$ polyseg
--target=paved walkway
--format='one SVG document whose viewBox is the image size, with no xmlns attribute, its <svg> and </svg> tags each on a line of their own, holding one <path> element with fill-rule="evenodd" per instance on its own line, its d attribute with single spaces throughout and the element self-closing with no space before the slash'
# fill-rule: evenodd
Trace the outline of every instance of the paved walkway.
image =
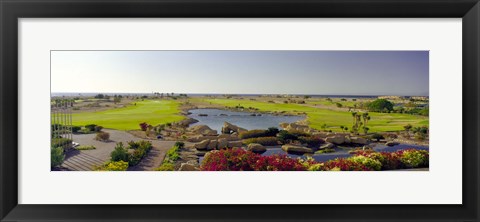
<svg viewBox="0 0 480 222">
<path fill-rule="evenodd" d="M 95 140 L 95 134 L 73 134 L 73 141 L 85 146 L 93 145 L 97 148 L 93 150 L 73 150 L 68 153 L 67 154 L 63 165 L 61 166 L 69 170 L 73 170 L 88 171 L 93 170 L 93 165 L 100 165 L 110 160 L 110 154 L 114 149 L 117 142 L 123 142 L 125 146 L 128 146 L 127 141 L 137 141 L 144 140 L 124 131 L 105 129 L 101 131 L 108 132 L 110 135 L 110 141 L 106 142 L 103 142 Z M 174 145 L 175 141 L 147 140 L 153 143 L 152 144 L 153 148 L 145 158 L 136 166 L 129 169 L 134 171 L 137 170 L 141 171 L 152 170 L 158 167 L 162 163 L 167 151 Z"/>
<path fill-rule="evenodd" d="M 102 165 L 104 161 L 95 157 L 77 150 L 70 150 L 70 151 L 66 153 L 66 157 L 64 161 L 61 166 L 63 168 L 74 171 L 89 171 L 94 170 L 94 167 Z"/>
</svg>

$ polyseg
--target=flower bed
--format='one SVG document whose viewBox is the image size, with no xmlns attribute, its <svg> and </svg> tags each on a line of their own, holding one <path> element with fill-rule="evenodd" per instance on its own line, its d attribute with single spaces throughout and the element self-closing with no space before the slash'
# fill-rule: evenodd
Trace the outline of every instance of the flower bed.
<svg viewBox="0 0 480 222">
<path fill-rule="evenodd" d="M 264 156 L 239 148 L 230 149 L 208 152 L 201 165 L 201 170 L 210 171 L 303 171 L 307 170 L 314 171 L 372 171 L 387 170 L 428 167 L 429 161 L 429 151 L 412 149 L 402 150 L 390 153 L 386 152 L 364 151 L 359 151 L 353 157 L 345 158 L 339 158 L 324 162 L 318 162 L 309 157 L 305 160 L 300 158 L 292 158 L 285 155 L 280 155 Z"/>
</svg>

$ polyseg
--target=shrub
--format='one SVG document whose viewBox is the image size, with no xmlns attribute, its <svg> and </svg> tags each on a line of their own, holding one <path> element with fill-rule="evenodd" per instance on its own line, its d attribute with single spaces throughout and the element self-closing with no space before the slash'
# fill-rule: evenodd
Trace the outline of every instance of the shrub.
<svg viewBox="0 0 480 222">
<path fill-rule="evenodd" d="M 81 131 L 81 127 L 79 126 L 72 126 L 72 132 L 75 133 L 77 133 L 80 129 Z"/>
<path fill-rule="evenodd" d="M 247 145 L 251 143 L 257 143 L 266 146 L 273 146 L 278 145 L 279 139 L 275 137 L 260 137 L 256 138 L 252 138 L 244 140 L 243 143 Z"/>
<path fill-rule="evenodd" d="M 141 123 L 139 125 L 142 131 L 146 131 L 148 127 L 148 124 L 145 122 Z"/>
<path fill-rule="evenodd" d="M 96 168 L 95 170 L 100 171 L 126 171 L 128 168 L 128 162 L 123 161 L 119 160 L 121 161 L 111 161 L 106 163 L 102 166 Z"/>
<path fill-rule="evenodd" d="M 392 111 L 393 109 L 394 104 L 391 102 L 385 99 L 377 99 L 367 104 L 367 107 L 369 111 L 380 112 L 385 112 Z"/>
<path fill-rule="evenodd" d="M 358 156 L 350 157 L 351 161 L 358 163 L 370 169 L 371 170 L 381 170 L 382 165 L 380 161 L 376 160 L 375 159 L 360 155 L 356 155 Z"/>
<path fill-rule="evenodd" d="M 377 133 L 373 133 L 375 134 L 371 135 L 371 138 L 376 140 L 377 142 L 382 139 L 385 139 L 383 135 Z"/>
<path fill-rule="evenodd" d="M 180 149 L 184 148 L 185 144 L 184 142 L 178 141 L 173 145 L 179 148 Z"/>
<path fill-rule="evenodd" d="M 120 143 L 117 143 L 115 148 L 111 153 L 111 161 L 123 161 L 128 162 L 128 150 L 125 148 L 124 147 L 122 142 L 118 142 Z"/>
<path fill-rule="evenodd" d="M 95 124 L 90 124 L 83 126 L 90 131 L 95 131 L 95 127 L 98 125 Z"/>
<path fill-rule="evenodd" d="M 315 154 L 332 153 L 335 152 L 335 149 L 327 148 L 325 149 L 316 151 Z"/>
<path fill-rule="evenodd" d="M 303 144 L 307 144 L 307 147 L 317 148 L 322 144 L 326 142 L 322 139 L 318 137 L 308 137 L 303 136 L 298 138 L 298 140 Z"/>
<path fill-rule="evenodd" d="M 401 155 L 400 160 L 403 165 L 407 168 L 427 167 L 429 164 L 429 155 L 427 151 L 422 150 L 408 149 L 409 150 L 404 150 L 396 152 Z"/>
<path fill-rule="evenodd" d="M 61 147 L 51 147 L 51 167 L 55 167 L 61 165 L 63 162 L 65 157 L 63 148 Z"/>
<path fill-rule="evenodd" d="M 71 139 L 63 138 L 53 138 L 51 142 L 51 146 L 55 148 L 59 147 L 70 146 L 72 144 L 72 140 Z"/>
<path fill-rule="evenodd" d="M 298 159 L 294 159 L 289 157 L 285 155 L 273 155 L 271 156 L 259 156 L 258 160 L 254 163 L 252 168 L 257 171 L 303 171 L 307 169 L 306 166 L 301 163 L 303 162 Z"/>
<path fill-rule="evenodd" d="M 351 171 L 370 171 L 371 169 L 363 165 L 362 162 L 358 161 L 353 161 L 352 159 L 348 158 L 336 158 L 338 159 L 331 160 L 324 163 L 322 164 L 324 165 L 317 170 L 332 170 Z"/>
<path fill-rule="evenodd" d="M 101 141 L 108 141 L 110 136 L 110 134 L 106 132 L 97 132 L 95 139 Z"/>
<path fill-rule="evenodd" d="M 95 132 L 99 132 L 104 128 L 101 126 L 95 126 L 94 129 Z"/>
<path fill-rule="evenodd" d="M 258 130 L 251 130 L 240 133 L 239 136 L 240 139 L 247 139 L 252 138 L 263 137 L 267 136 L 267 132 L 266 130 L 262 130 L 256 129 Z"/>
<path fill-rule="evenodd" d="M 92 150 L 97 148 L 93 146 L 92 146 L 79 146 L 74 149 L 79 150 Z"/>
<path fill-rule="evenodd" d="M 276 137 L 276 135 L 280 132 L 278 128 L 274 127 L 270 127 L 266 130 L 265 135 L 265 137 Z"/>
<path fill-rule="evenodd" d="M 151 142 L 143 140 L 141 140 L 136 142 L 132 141 L 128 142 L 129 147 L 126 149 L 128 152 L 128 148 L 130 149 L 134 149 L 133 153 L 128 154 L 128 160 L 129 166 L 134 166 L 138 164 L 149 152 L 152 148 L 152 146 Z"/>
<path fill-rule="evenodd" d="M 174 165 L 173 163 L 161 163 L 163 164 L 154 170 L 159 171 L 173 171 L 175 170 Z"/>
<path fill-rule="evenodd" d="M 295 135 L 290 133 L 289 132 L 285 130 L 281 130 L 278 134 L 278 136 L 277 136 L 282 143 L 287 143 L 298 139 L 298 136 Z"/>
</svg>

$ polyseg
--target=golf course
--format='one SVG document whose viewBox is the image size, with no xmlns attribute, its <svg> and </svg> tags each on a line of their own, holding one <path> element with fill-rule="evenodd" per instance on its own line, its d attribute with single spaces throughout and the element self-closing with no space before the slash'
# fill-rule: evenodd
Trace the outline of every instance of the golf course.
<svg viewBox="0 0 480 222">
<path fill-rule="evenodd" d="M 331 130 L 335 132 L 342 132 L 341 126 L 348 127 L 352 125 L 352 113 L 347 110 L 337 108 L 336 103 L 344 104 L 344 106 L 353 106 L 355 103 L 351 101 L 328 101 L 324 99 L 317 99 L 307 100 L 306 104 L 284 103 L 271 98 L 268 103 L 265 99 L 259 100 L 254 99 L 222 98 L 195 98 L 189 98 L 182 101 L 169 99 L 150 99 L 134 101 L 130 101 L 120 108 L 112 108 L 100 111 L 92 111 L 73 113 L 73 124 L 80 126 L 90 124 L 97 124 L 109 129 L 126 130 L 133 130 L 138 129 L 140 123 L 145 122 L 154 125 L 177 122 L 185 118 L 181 113 L 181 105 L 187 103 L 193 106 L 200 104 L 214 108 L 222 107 L 227 108 L 234 108 L 243 107 L 247 110 L 255 110 L 259 112 L 278 113 L 292 115 L 305 115 L 309 127 L 318 130 Z M 388 113 L 370 112 L 371 119 L 368 123 L 371 132 L 382 132 L 399 131 L 403 130 L 405 125 L 409 124 L 413 126 L 429 126 L 428 117 L 423 116 L 399 113 Z"/>
<path fill-rule="evenodd" d="M 146 100 L 142 101 L 138 101 L 128 104 L 123 108 L 118 108 L 95 112 L 88 112 L 74 113 L 72 117 L 73 121 L 73 125 L 84 126 L 82 125 L 93 124 L 100 125 L 106 128 L 121 130 L 131 130 L 138 129 L 140 123 L 145 122 L 154 125 L 170 123 L 182 120 L 184 117 L 180 115 L 179 102 L 172 100 Z"/>
</svg>

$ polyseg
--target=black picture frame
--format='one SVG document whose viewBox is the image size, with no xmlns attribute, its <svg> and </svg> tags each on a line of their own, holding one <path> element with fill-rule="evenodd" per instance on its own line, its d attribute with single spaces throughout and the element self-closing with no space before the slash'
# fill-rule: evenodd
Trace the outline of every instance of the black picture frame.
<svg viewBox="0 0 480 222">
<path fill-rule="evenodd" d="M 478 138 L 479 117 L 479 58 L 480 6 L 477 0 L 236 0 L 120 0 L 116 1 L 96 0 L 0 0 L 1 25 L 0 96 L 0 213 L 1 221 L 149 221 L 155 220 L 167 221 L 357 221 L 479 221 L 479 146 Z M 290 18 L 297 17 L 400 18 L 462 18 L 463 52 L 462 97 L 463 115 L 462 119 L 463 127 L 463 205 L 457 205 L 30 205 L 18 204 L 18 85 L 18 18 L 72 18 L 74 17 L 101 18 L 143 17 L 201 17 L 224 18 L 231 17 Z"/>
</svg>

